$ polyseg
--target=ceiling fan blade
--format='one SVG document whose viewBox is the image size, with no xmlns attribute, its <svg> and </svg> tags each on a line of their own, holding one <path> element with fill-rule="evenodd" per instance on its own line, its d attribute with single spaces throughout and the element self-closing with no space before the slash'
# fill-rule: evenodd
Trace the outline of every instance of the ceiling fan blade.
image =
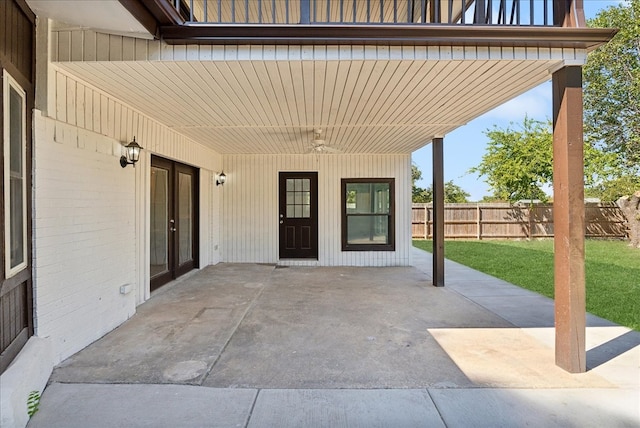
<svg viewBox="0 0 640 428">
<path fill-rule="evenodd" d="M 331 153 L 333 154 L 338 153 L 342 153 L 342 151 L 338 149 L 323 143 L 319 143 L 321 144 L 312 144 L 310 149 L 310 153 Z"/>
<path fill-rule="evenodd" d="M 323 151 L 329 153 L 335 154 L 340 153 L 342 153 L 342 150 L 329 146 L 325 145 L 324 147 L 323 145 Z"/>
</svg>

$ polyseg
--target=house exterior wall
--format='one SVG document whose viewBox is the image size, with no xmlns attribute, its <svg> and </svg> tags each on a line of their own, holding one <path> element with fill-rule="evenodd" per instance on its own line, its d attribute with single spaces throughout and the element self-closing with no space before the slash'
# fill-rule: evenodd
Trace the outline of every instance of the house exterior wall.
<svg viewBox="0 0 640 428">
<path fill-rule="evenodd" d="M 279 263 L 278 230 L 278 172 L 297 171 L 318 171 L 318 182 L 319 252 L 317 261 L 286 262 L 292 264 L 306 264 L 328 266 L 402 266 L 410 264 L 411 234 L 411 159 L 409 154 L 385 155 L 355 155 L 306 154 L 302 155 L 228 155 L 224 157 L 224 169 L 227 179 L 224 189 L 224 201 L 222 209 L 224 227 L 222 260 L 227 262 Z M 396 251 L 341 251 L 341 178 L 395 178 L 395 231 Z"/>
<path fill-rule="evenodd" d="M 55 365 L 116 327 L 134 314 L 136 305 L 149 298 L 149 202 L 150 160 L 152 154 L 200 167 L 200 267 L 219 262 L 219 193 L 213 192 L 212 185 L 222 160 L 218 154 L 196 143 L 138 112 L 101 90 L 60 71 L 55 66 L 47 64 L 47 98 L 41 104 L 47 111 L 37 109 L 34 121 L 36 159 L 34 163 L 34 260 L 35 324 L 36 335 L 51 339 Z M 119 163 L 123 147 L 134 135 L 144 148 L 140 161 L 135 168 L 122 168 Z M 132 290 L 123 294 L 120 287 L 130 285 Z"/>
<path fill-rule="evenodd" d="M 118 287 L 125 285 L 136 285 L 135 240 L 135 178 L 133 169 L 122 171 L 113 152 L 118 143 L 108 137 L 89 132 L 80 132 L 75 128 L 55 120 L 36 115 L 35 124 L 35 149 L 38 154 L 34 177 L 35 218 L 34 225 L 35 318 L 37 336 L 52 338 L 56 357 L 62 360 L 111 330 L 135 312 L 135 294 L 121 295 Z"/>
</svg>

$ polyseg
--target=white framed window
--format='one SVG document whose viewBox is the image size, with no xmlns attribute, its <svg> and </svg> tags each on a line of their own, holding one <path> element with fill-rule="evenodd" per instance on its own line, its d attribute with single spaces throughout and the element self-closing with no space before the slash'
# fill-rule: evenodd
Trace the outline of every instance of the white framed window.
<svg viewBox="0 0 640 428">
<path fill-rule="evenodd" d="M 5 261 L 5 276 L 9 278 L 24 269 L 27 265 L 27 189 L 26 150 L 26 93 L 5 69 L 3 75 L 3 108 L 4 114 L 3 121 L 4 193 L 5 235 L 4 245 Z"/>
</svg>

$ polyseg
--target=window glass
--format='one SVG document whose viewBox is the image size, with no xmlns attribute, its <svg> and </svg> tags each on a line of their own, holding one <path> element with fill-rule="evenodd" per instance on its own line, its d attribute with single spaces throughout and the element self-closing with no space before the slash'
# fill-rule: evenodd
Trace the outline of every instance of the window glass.
<svg viewBox="0 0 640 428">
<path fill-rule="evenodd" d="M 153 166 L 151 169 L 151 181 L 150 185 L 151 199 L 150 222 L 150 274 L 152 278 L 163 273 L 168 272 L 169 268 L 168 261 L 169 242 L 168 229 L 169 220 L 168 209 L 168 170 Z"/>
<path fill-rule="evenodd" d="M 343 232 L 342 246 L 343 250 L 394 251 L 394 229 L 395 225 L 393 213 L 394 179 L 373 179 L 342 179 L 343 215 L 342 224 Z"/>
<path fill-rule="evenodd" d="M 346 188 L 347 189 L 346 208 L 348 214 L 361 213 L 389 213 L 389 183 L 347 183 Z"/>
<path fill-rule="evenodd" d="M 388 244 L 388 220 L 387 216 L 349 216 L 347 219 L 347 227 L 348 233 L 347 240 L 348 244 Z"/>
<path fill-rule="evenodd" d="M 192 239 L 193 235 L 193 218 L 192 209 L 193 205 L 192 192 L 192 175 L 179 172 L 178 179 L 178 201 L 179 205 L 178 209 L 179 213 L 178 223 L 179 229 L 179 264 L 182 264 L 193 259 L 193 243 Z"/>
<path fill-rule="evenodd" d="M 26 122 L 25 93 L 19 86 L 5 71 L 4 78 L 4 92 L 5 96 L 3 100 L 5 133 L 3 138 L 4 142 L 3 146 L 5 161 L 4 167 L 5 201 L 5 240 L 4 244 L 7 256 L 6 261 L 6 268 L 8 277 L 23 269 L 26 265 L 27 255 L 26 224 Z"/>
</svg>

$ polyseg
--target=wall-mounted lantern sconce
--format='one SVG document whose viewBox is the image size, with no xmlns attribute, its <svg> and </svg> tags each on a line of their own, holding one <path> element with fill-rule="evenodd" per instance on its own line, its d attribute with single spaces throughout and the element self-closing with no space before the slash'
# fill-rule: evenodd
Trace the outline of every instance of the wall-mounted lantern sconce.
<svg viewBox="0 0 640 428">
<path fill-rule="evenodd" d="M 143 149 L 135 140 L 135 135 L 133 141 L 125 146 L 127 156 L 121 156 L 120 160 L 120 164 L 123 169 L 129 164 L 133 165 L 135 169 L 135 163 L 139 161 L 140 150 Z"/>
<path fill-rule="evenodd" d="M 218 179 L 216 180 L 216 184 L 217 186 L 222 185 L 226 182 L 226 176 L 223 171 L 218 175 Z"/>
</svg>

